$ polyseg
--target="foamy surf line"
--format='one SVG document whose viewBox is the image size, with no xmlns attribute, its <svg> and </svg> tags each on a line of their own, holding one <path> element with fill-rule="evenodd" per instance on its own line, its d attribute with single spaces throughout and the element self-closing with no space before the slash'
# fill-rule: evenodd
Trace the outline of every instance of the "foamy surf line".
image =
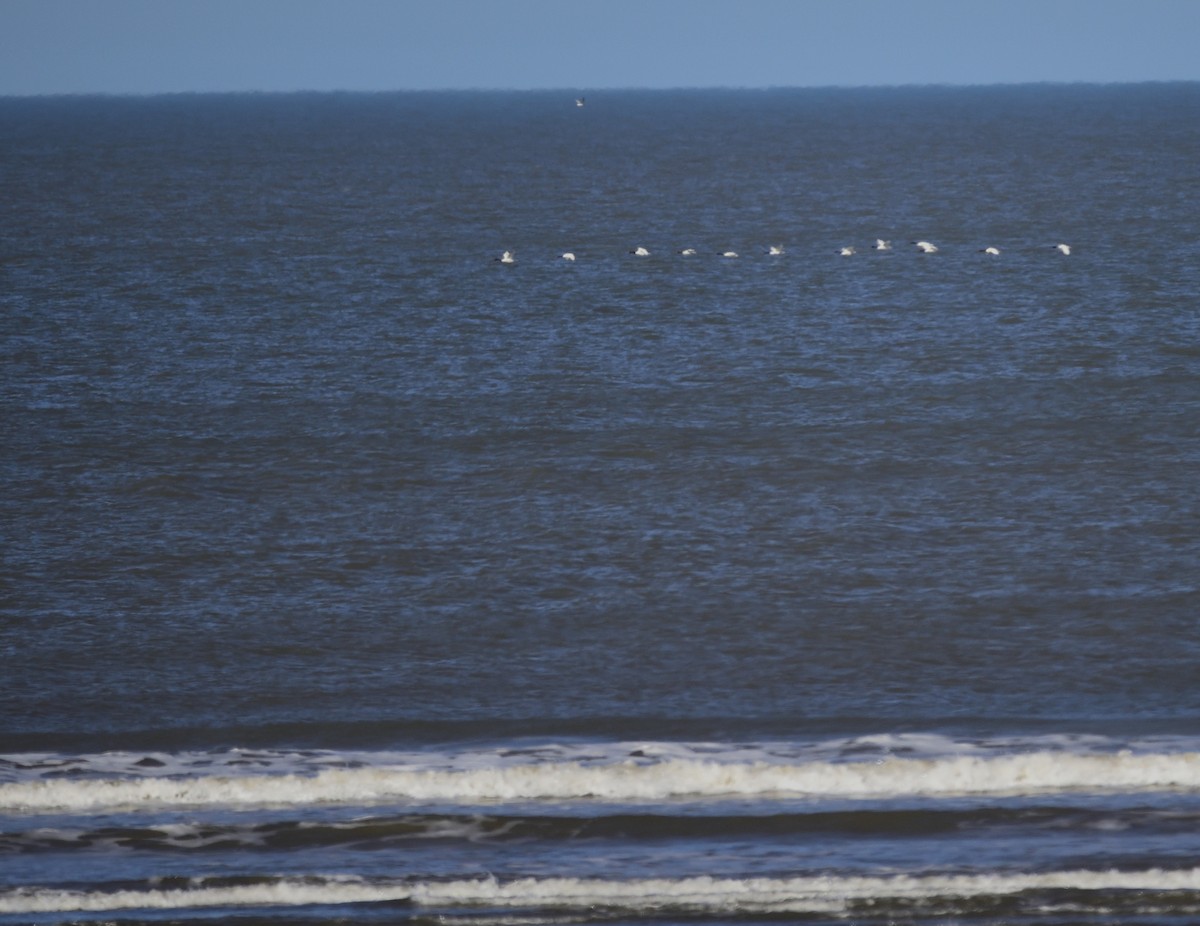
<svg viewBox="0 0 1200 926">
<path fill-rule="evenodd" d="M 1156 892 L 1182 892 L 1200 892 L 1200 868 L 1174 870 L 1118 871 L 1077 870 L 1039 873 L 992 873 L 929 875 L 857 876 L 820 875 L 783 878 L 721 878 L 704 876 L 676 879 L 631 879 L 526 878 L 504 881 L 489 878 L 424 882 L 373 882 L 345 877 L 270 880 L 255 884 L 159 890 L 76 891 L 37 887 L 21 888 L 0 894 L 0 915 L 158 909 L 327 905 L 362 903 L 405 903 L 421 907 L 491 907 L 536 909 L 606 908 L 619 910 L 670 909 L 716 912 L 846 912 L 859 903 L 914 902 L 952 899 L 973 900 L 1028 892 L 1069 890 L 1076 892 L 1135 891 Z"/>
<path fill-rule="evenodd" d="M 865 761 L 820 762 L 722 761 L 676 757 L 648 763 L 634 760 L 615 762 L 560 761 L 453 769 L 386 767 L 330 769 L 311 774 L 220 774 L 180 777 L 55 778 L 0 784 L 0 812 L 89 812 L 114 809 L 151 810 L 172 807 L 240 807 L 413 802 L 471 804 L 542 801 L 637 802 L 715 798 L 826 797 L 865 799 L 975 795 L 1012 796 L 1070 792 L 1200 791 L 1200 752 L 1087 754 L 1047 751 L 986 757 L 884 758 Z"/>
</svg>

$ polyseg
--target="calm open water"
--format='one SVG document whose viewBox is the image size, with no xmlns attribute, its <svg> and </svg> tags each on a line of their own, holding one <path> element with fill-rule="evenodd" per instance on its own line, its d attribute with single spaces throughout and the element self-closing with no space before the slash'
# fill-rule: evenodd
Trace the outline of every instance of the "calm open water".
<svg viewBox="0 0 1200 926">
<path fill-rule="evenodd" d="M 0 99 L 0 923 L 153 922 L 496 924 L 734 922 L 1189 923 L 1200 911 L 1200 85 L 590 93 L 580 108 L 571 92 Z"/>
</svg>

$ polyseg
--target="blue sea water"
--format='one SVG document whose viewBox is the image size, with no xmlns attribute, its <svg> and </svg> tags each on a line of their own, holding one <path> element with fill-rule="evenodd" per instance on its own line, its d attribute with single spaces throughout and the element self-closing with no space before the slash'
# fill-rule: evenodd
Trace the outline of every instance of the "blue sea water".
<svg viewBox="0 0 1200 926">
<path fill-rule="evenodd" d="M 487 923 L 798 922 L 1187 923 L 1200 914 L 1200 94 L 1200 84 L 660 92 L 534 92 L 0 99 L 0 922 Z"/>
</svg>

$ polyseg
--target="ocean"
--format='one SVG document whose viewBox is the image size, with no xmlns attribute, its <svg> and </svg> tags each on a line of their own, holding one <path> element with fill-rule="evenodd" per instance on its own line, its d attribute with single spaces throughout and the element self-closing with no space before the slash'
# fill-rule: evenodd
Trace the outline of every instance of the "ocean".
<svg viewBox="0 0 1200 926">
<path fill-rule="evenodd" d="M 1200 915 L 1200 83 L 1169 84 L 586 92 L 485 92 L 4 98 L 0 111 L 0 923 L 541 925 L 561 923 L 1184 924 Z"/>
</svg>

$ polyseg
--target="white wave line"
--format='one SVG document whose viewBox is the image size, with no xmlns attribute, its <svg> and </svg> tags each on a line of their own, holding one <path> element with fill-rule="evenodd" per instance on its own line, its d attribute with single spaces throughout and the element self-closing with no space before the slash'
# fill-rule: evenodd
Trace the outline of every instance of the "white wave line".
<svg viewBox="0 0 1200 926">
<path fill-rule="evenodd" d="M 349 878 L 288 880 L 252 885 L 166 890 L 90 892 L 24 887 L 0 895 L 0 914 L 57 913 L 75 911 L 97 912 L 133 909 L 177 909 L 234 906 L 293 906 L 375 902 L 410 902 L 420 906 L 566 907 L 657 908 L 806 912 L 841 912 L 857 901 L 918 900 L 936 898 L 972 898 L 1041 890 L 1079 890 L 1200 891 L 1200 867 L 1180 870 L 1081 870 L 1035 873 L 980 873 L 972 874 L 849 876 L 826 875 L 783 878 L 723 878 L 704 876 L 676 879 L 634 879 L 524 878 L 501 882 L 495 879 L 380 884 Z"/>
<path fill-rule="evenodd" d="M 0 808 L 14 812 L 91 811 L 110 808 L 151 809 L 167 806 L 285 806 L 315 803 L 368 803 L 384 801 L 423 801 L 494 802 L 536 800 L 653 801 L 684 797 L 762 796 L 826 796 L 873 799 L 908 796 L 1011 795 L 1062 792 L 1200 791 L 1200 753 L 1138 754 L 1123 752 L 1102 755 L 1055 752 L 1036 752 L 993 757 L 959 756 L 930 759 L 894 758 L 849 762 L 770 763 L 674 759 L 646 764 L 631 760 L 600 765 L 572 761 L 452 770 L 397 767 L 326 770 L 310 776 L 297 774 L 89 780 L 48 780 L 0 784 Z"/>
</svg>

